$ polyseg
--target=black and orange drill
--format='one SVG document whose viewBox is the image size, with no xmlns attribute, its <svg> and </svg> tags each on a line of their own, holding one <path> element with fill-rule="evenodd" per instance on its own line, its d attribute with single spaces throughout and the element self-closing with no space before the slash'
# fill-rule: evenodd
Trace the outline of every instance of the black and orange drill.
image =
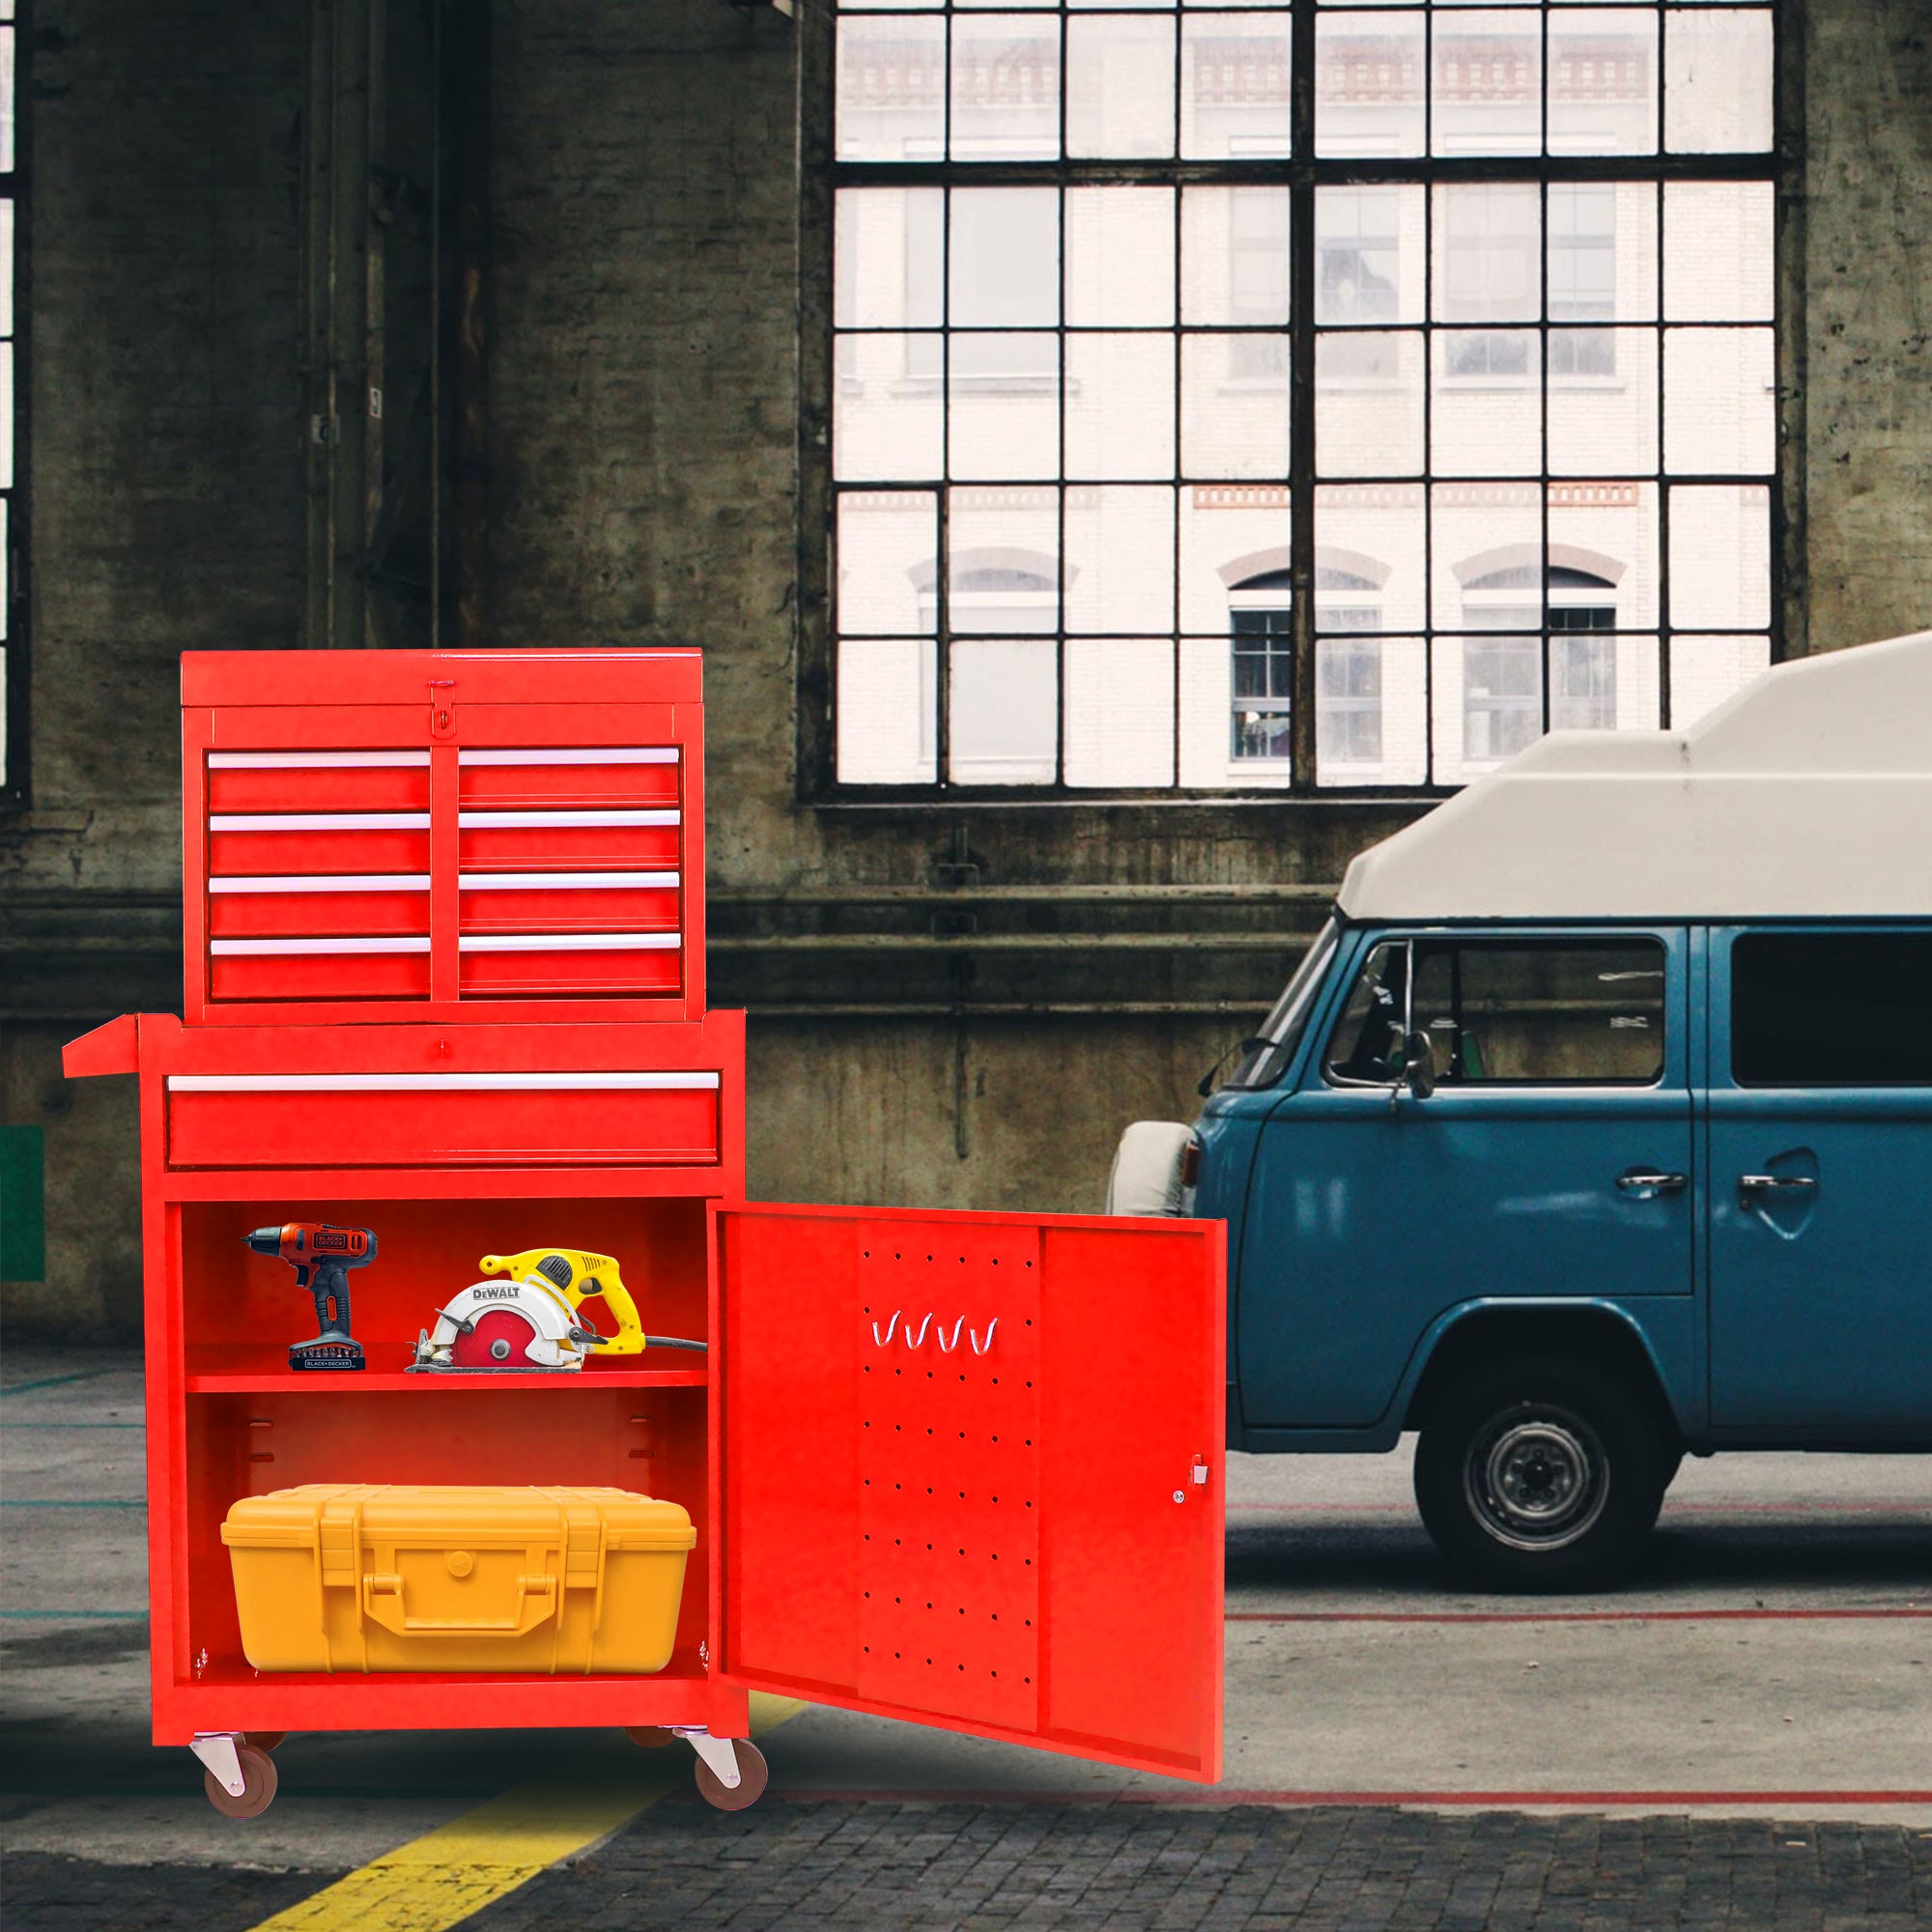
<svg viewBox="0 0 1932 1932">
<path fill-rule="evenodd" d="M 258 1254 L 280 1257 L 296 1266 L 298 1287 L 308 1289 L 314 1300 L 319 1331 L 316 1340 L 290 1345 L 290 1368 L 298 1371 L 360 1371 L 366 1366 L 362 1347 L 352 1336 L 347 1270 L 367 1265 L 377 1258 L 377 1236 L 372 1230 L 298 1222 L 258 1229 L 244 1236 L 245 1244 Z"/>
</svg>

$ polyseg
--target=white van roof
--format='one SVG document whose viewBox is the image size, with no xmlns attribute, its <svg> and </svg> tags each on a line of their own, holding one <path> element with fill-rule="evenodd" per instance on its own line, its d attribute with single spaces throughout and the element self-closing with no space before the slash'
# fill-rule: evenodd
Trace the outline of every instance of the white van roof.
<svg viewBox="0 0 1932 1932">
<path fill-rule="evenodd" d="M 1676 919 L 1932 915 L 1932 631 L 1776 666 L 1685 732 L 1555 731 L 1352 862 L 1340 894 L 1341 910 L 1355 919 Z"/>
</svg>

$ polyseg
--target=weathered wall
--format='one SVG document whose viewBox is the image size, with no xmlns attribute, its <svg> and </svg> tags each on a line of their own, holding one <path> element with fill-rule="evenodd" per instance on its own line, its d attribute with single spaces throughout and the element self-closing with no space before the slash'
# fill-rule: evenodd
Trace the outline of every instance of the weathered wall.
<svg viewBox="0 0 1932 1932">
<path fill-rule="evenodd" d="M 1812 649 L 1833 648 L 1932 626 L 1932 291 L 1922 270 L 1926 237 L 1932 233 L 1932 12 L 1918 0 L 1841 7 L 1821 2 L 1807 9 L 1804 327 L 1807 438 L 1804 463 L 1809 637 Z"/>
<path fill-rule="evenodd" d="M 799 488 L 800 314 L 822 306 L 822 253 L 799 246 L 798 26 L 709 0 L 494 0 L 491 623 L 504 644 L 696 642 L 707 650 L 715 997 L 753 1009 L 753 1185 L 774 1196 L 1079 1208 L 1096 1206 L 1114 1135 L 1126 1118 L 1190 1112 L 1195 1079 L 1279 980 L 1347 856 L 1395 820 L 1363 806 L 808 810 L 794 800 L 798 643 L 823 539 L 810 468 Z M 184 648 L 294 641 L 303 598 L 303 424 L 298 342 L 305 7 L 240 0 L 40 0 L 33 67 L 34 809 L 0 820 L 0 1092 L 8 1118 L 47 1129 L 50 1287 L 6 1290 L 9 1321 L 126 1332 L 136 1318 L 133 1107 L 125 1083 L 62 1084 L 57 1043 L 113 1011 L 177 1003 L 175 657 Z M 1932 543 L 1922 534 L 1932 464 L 1932 339 L 1918 255 L 1932 218 L 1932 37 L 1920 0 L 1820 5 L 1804 26 L 1804 284 L 1793 352 L 1808 489 L 1793 631 L 1822 648 L 1932 622 Z"/>
</svg>

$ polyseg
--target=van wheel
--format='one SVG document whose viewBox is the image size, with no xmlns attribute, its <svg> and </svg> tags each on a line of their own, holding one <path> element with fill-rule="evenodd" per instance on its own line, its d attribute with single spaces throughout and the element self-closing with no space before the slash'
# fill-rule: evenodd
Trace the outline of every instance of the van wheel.
<svg viewBox="0 0 1932 1932">
<path fill-rule="evenodd" d="M 1480 1587 L 1516 1592 L 1551 1592 L 1599 1587 L 1623 1580 L 1656 1520 L 1673 1459 L 1648 1406 L 1623 1379 L 1589 1365 L 1559 1358 L 1523 1358 L 1475 1370 L 1446 1391 L 1424 1420 L 1414 1466 L 1414 1493 L 1425 1526 L 1457 1575 Z"/>
</svg>

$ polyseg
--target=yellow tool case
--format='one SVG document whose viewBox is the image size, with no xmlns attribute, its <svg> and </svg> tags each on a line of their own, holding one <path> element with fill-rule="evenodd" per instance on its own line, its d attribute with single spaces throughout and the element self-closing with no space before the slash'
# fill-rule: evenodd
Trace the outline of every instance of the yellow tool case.
<svg viewBox="0 0 1932 1932">
<path fill-rule="evenodd" d="M 682 1506 L 617 1489 L 314 1484 L 241 1499 L 227 1513 L 221 1536 L 231 1552 L 243 1653 L 261 1671 L 645 1673 L 661 1671 L 671 1656 L 685 1566 L 696 1535 Z"/>
</svg>

